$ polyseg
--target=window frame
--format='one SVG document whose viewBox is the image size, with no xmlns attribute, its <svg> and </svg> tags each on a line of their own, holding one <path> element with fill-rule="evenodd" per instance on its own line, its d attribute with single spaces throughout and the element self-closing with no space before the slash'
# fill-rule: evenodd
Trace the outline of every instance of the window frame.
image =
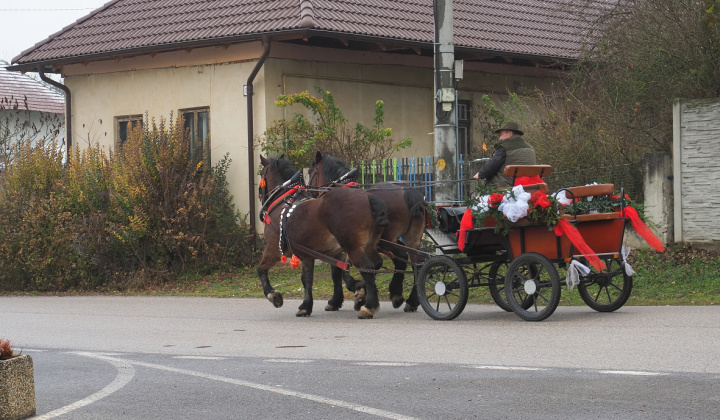
<svg viewBox="0 0 720 420">
<path fill-rule="evenodd" d="M 458 128 L 458 155 L 462 154 L 464 160 L 468 159 L 473 154 L 473 144 L 471 136 L 472 110 L 472 100 L 458 100 L 457 122 Z M 461 118 L 460 110 L 462 106 L 465 108 L 465 114 L 466 118 Z"/>
<path fill-rule="evenodd" d="M 195 162 L 204 161 L 207 166 L 211 166 L 210 109 L 209 105 L 200 107 L 186 108 L 177 110 L 183 121 L 183 135 L 189 142 L 189 147 L 190 159 Z M 187 138 L 188 120 L 186 117 L 187 113 L 193 115 L 190 138 Z M 202 126 L 200 114 L 206 113 L 206 123 L 205 132 L 201 133 Z M 197 154 L 198 147 L 196 146 L 198 137 L 204 134 L 204 137 L 201 141 L 201 145 L 199 149 L 202 150 L 200 158 Z"/>
<path fill-rule="evenodd" d="M 115 142 L 116 148 L 120 148 L 128 141 L 131 130 L 136 127 L 133 123 L 138 123 L 140 127 L 143 127 L 144 123 L 142 114 L 127 114 L 129 115 L 114 116 Z M 123 129 L 121 129 L 121 123 L 129 123 L 124 129 L 125 138 L 122 138 Z"/>
</svg>

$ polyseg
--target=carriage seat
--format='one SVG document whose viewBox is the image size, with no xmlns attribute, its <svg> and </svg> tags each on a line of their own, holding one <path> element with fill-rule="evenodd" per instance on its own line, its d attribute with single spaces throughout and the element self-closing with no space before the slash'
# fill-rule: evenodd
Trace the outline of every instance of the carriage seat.
<svg viewBox="0 0 720 420">
<path fill-rule="evenodd" d="M 566 196 L 569 198 L 574 198 L 576 199 L 586 197 L 609 195 L 613 194 L 615 189 L 614 184 L 594 184 L 596 185 L 581 186 L 566 188 Z M 620 212 L 610 212 L 606 213 L 600 213 L 576 215 L 563 215 L 562 217 L 567 219 L 576 220 L 579 222 L 590 221 L 616 219 L 621 218 Z"/>
<path fill-rule="evenodd" d="M 522 176 L 539 176 L 543 178 L 551 175 L 553 169 L 551 165 L 509 165 L 505 167 L 504 174 L 507 176 L 515 178 Z"/>
<path fill-rule="evenodd" d="M 568 198 L 574 197 L 575 198 L 580 198 L 593 196 L 612 195 L 614 192 L 614 184 L 596 184 L 592 185 L 564 188 L 572 194 L 568 194 Z"/>
<path fill-rule="evenodd" d="M 551 175 L 553 169 L 551 165 L 507 165 L 503 173 L 507 176 L 513 178 L 513 184 L 514 186 L 517 178 L 526 176 L 529 177 L 538 176 L 541 178 Z M 549 191 L 547 183 L 534 183 L 536 184 L 523 185 L 524 190 L 530 192 L 540 190 L 547 194 Z"/>
</svg>

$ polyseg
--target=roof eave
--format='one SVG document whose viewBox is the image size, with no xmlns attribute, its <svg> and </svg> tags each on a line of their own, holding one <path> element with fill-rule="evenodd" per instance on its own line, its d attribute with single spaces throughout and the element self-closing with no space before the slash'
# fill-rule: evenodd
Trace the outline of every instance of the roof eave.
<svg viewBox="0 0 720 420">
<path fill-rule="evenodd" d="M 266 37 L 274 38 L 283 37 L 307 37 L 320 36 L 358 41 L 390 44 L 412 48 L 420 48 L 429 49 L 433 47 L 431 42 L 384 37 L 319 29 L 300 28 L 287 30 L 263 32 L 180 42 L 164 44 L 156 44 L 135 48 L 116 50 L 44 60 L 13 64 L 7 67 L 7 70 L 23 72 L 33 72 L 42 71 L 46 73 L 60 73 L 65 65 L 116 58 L 120 56 L 133 56 L 151 53 L 167 52 L 188 49 L 261 40 Z M 519 59 L 568 62 L 576 62 L 577 58 L 561 56 L 543 55 L 512 52 L 469 47 L 465 46 L 455 46 L 456 52 L 472 53 L 484 55 L 491 55 Z"/>
<path fill-rule="evenodd" d="M 308 30 L 303 30 L 278 31 L 248 34 L 239 35 L 228 37 L 220 37 L 163 44 L 157 44 L 134 48 L 118 50 L 113 50 L 87 54 L 21 63 L 14 63 L 6 69 L 23 72 L 35 72 L 41 69 L 46 73 L 60 73 L 63 66 L 91 61 L 111 59 L 120 56 L 135 56 L 150 53 L 158 53 L 236 43 L 261 40 L 266 37 L 290 36 L 294 34 L 301 35 Z"/>
</svg>

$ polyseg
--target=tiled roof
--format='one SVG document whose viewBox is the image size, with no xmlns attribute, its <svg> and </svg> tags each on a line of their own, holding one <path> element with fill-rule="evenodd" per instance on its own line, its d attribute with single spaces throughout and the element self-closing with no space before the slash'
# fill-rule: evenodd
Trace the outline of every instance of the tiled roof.
<svg viewBox="0 0 720 420">
<path fill-rule="evenodd" d="M 200 42 L 217 43 L 254 35 L 302 31 L 329 36 L 358 36 L 432 45 L 434 32 L 432 0 L 114 0 L 12 59 L 15 64 L 46 63 L 119 54 L 130 54 L 151 50 L 166 50 Z M 453 0 L 455 47 L 471 51 L 558 58 L 575 58 L 582 47 L 583 35 L 616 0 Z M 569 5 L 582 3 L 582 7 Z"/>
<path fill-rule="evenodd" d="M 65 100 L 63 95 L 44 83 L 22 74 L 5 70 L 5 67 L 0 67 L 0 106 L 6 109 L 12 109 L 16 107 L 21 110 L 37 111 L 55 113 L 65 113 Z"/>
</svg>

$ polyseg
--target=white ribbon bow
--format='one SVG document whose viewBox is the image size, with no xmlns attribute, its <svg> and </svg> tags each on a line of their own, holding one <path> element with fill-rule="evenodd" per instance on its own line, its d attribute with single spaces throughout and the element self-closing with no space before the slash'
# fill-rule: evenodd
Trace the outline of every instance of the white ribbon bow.
<svg viewBox="0 0 720 420">
<path fill-rule="evenodd" d="M 630 276 L 634 275 L 635 271 L 627 261 L 627 258 L 632 248 L 628 247 L 625 247 L 624 244 L 621 248 L 622 260 L 624 265 L 625 273 L 626 275 Z"/>
<path fill-rule="evenodd" d="M 591 269 L 578 261 L 573 259 L 567 269 L 566 279 L 566 283 L 567 287 L 571 290 L 580 283 L 580 276 L 586 276 L 590 273 Z"/>
</svg>

